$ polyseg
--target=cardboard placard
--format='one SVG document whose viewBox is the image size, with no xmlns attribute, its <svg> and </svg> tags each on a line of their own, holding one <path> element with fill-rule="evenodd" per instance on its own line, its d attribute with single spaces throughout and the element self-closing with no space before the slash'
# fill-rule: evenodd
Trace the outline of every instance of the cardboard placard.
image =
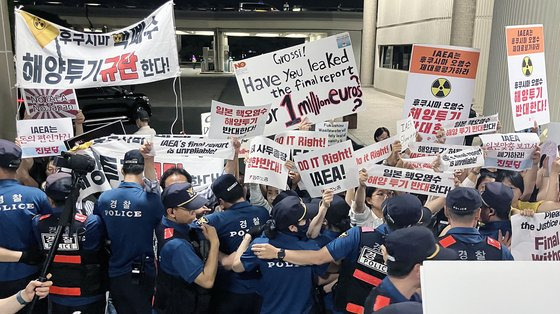
<svg viewBox="0 0 560 314">
<path fill-rule="evenodd" d="M 64 142 L 74 136 L 74 130 L 71 118 L 61 118 L 59 119 L 40 119 L 18 120 L 16 125 L 18 138 L 21 144 L 22 152 L 22 158 L 56 156 L 67 150 Z"/>
</svg>

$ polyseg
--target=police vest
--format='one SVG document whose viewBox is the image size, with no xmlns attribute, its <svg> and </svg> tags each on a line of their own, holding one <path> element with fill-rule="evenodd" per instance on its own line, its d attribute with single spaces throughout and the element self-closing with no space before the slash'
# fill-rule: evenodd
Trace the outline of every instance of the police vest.
<svg viewBox="0 0 560 314">
<path fill-rule="evenodd" d="M 360 227 L 360 237 L 359 252 L 357 260 L 343 260 L 341 267 L 337 286 L 334 295 L 335 308 L 339 310 L 345 310 L 351 313 L 363 313 L 363 304 L 371 289 L 379 285 L 386 276 L 387 270 L 380 247 L 383 243 L 384 236 L 372 228 L 364 227 Z"/>
<path fill-rule="evenodd" d="M 71 224 L 64 232 L 52 265 L 50 271 L 53 277 L 53 285 L 50 289 L 50 293 L 54 295 L 76 297 L 95 296 L 106 293 L 108 285 L 108 255 L 101 245 L 99 250 L 95 251 L 85 250 L 81 248 L 85 240 L 86 224 L 87 216 L 80 214 L 75 214 Z M 55 230 L 59 221 L 59 216 L 49 214 L 40 216 L 38 224 L 38 228 L 41 238 L 43 250 L 47 253 L 52 246 L 55 235 Z"/>
<path fill-rule="evenodd" d="M 466 243 L 459 241 L 452 235 L 448 235 L 446 236 L 440 237 L 439 244 L 443 247 L 452 249 L 458 252 L 459 258 L 461 260 L 502 260 L 503 258 L 501 245 L 499 241 L 489 237 L 485 237 L 485 240 L 478 243 Z"/>
<path fill-rule="evenodd" d="M 182 279 L 166 273 L 159 266 L 156 281 L 156 292 L 154 302 L 154 308 L 158 314 L 163 313 L 169 314 L 190 313 L 209 313 L 210 290 L 201 287 L 194 283 L 187 283 Z M 185 240 L 193 246 L 195 252 L 203 261 L 206 259 L 208 252 L 203 252 L 203 241 L 199 240 L 195 230 L 191 228 L 188 234 L 179 233 L 176 229 L 166 227 L 161 224 L 155 230 L 157 239 L 158 251 L 158 257 L 164 245 L 168 242 L 174 239 L 180 239 Z"/>
</svg>

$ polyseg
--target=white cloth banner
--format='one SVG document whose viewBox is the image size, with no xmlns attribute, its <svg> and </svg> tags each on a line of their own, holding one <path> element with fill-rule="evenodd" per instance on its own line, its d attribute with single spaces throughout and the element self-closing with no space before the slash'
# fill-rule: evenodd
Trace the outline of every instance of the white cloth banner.
<svg viewBox="0 0 560 314">
<path fill-rule="evenodd" d="M 545 51 L 544 30 L 543 25 L 522 25 L 518 26 L 506 26 L 506 37 L 508 68 L 510 92 L 510 97 L 514 127 L 515 131 L 532 128 L 535 120 L 539 126 L 550 122 L 545 59 Z"/>
<path fill-rule="evenodd" d="M 397 137 L 400 142 L 402 146 L 401 152 L 409 148 L 410 144 L 416 141 L 416 131 L 412 117 L 408 117 L 397 121 L 396 125 L 397 129 Z"/>
<path fill-rule="evenodd" d="M 435 156 L 439 154 L 441 155 L 446 154 L 451 154 L 465 150 L 474 148 L 471 146 L 453 145 L 434 143 L 419 142 L 411 143 L 409 147 L 411 152 L 409 157 L 414 158 L 422 157 L 427 156 Z"/>
<path fill-rule="evenodd" d="M 339 193 L 351 188 L 359 186 L 358 175 L 358 171 L 355 160 L 353 149 L 350 141 L 346 141 L 326 148 L 295 156 L 294 160 L 298 170 L 301 175 L 301 179 L 311 197 L 321 197 L 323 189 L 332 189 L 335 193 Z"/>
<path fill-rule="evenodd" d="M 498 127 L 498 114 L 486 117 L 480 117 L 472 118 L 467 120 L 459 121 L 451 121 L 443 123 L 443 127 L 445 130 L 445 135 L 447 138 L 460 137 L 471 135 L 482 134 L 487 133 L 496 132 Z"/>
<path fill-rule="evenodd" d="M 88 33 L 78 32 L 58 25 L 21 10 L 15 9 L 16 74 L 18 86 L 26 88 L 82 88 L 118 85 L 134 85 L 176 77 L 180 71 L 178 60 L 172 1 L 169 1 L 141 21 L 126 28 L 109 33 Z"/>
<path fill-rule="evenodd" d="M 79 107 L 75 91 L 74 89 L 57 89 L 53 90 L 45 89 L 22 89 L 22 94 L 27 114 L 33 119 L 51 119 L 67 117 L 74 118 L 79 111 Z"/>
<path fill-rule="evenodd" d="M 246 160 L 245 169 L 245 183 L 255 183 L 268 185 L 282 190 L 286 189 L 288 174 L 288 169 L 284 166 L 289 157 L 289 150 L 276 142 L 265 137 L 260 136 L 252 139 L 250 143 L 249 156 Z"/>
<path fill-rule="evenodd" d="M 235 152 L 231 140 L 217 140 L 196 136 L 156 135 L 153 139 L 154 148 L 157 155 L 171 155 L 187 157 L 207 157 L 233 160 Z"/>
<path fill-rule="evenodd" d="M 447 154 L 441 155 L 441 171 L 451 171 L 471 168 L 480 167 L 484 166 L 484 154 L 481 148 L 476 149 L 465 150 L 452 154 Z"/>
<path fill-rule="evenodd" d="M 59 119 L 44 119 L 18 120 L 16 124 L 18 140 L 20 141 L 22 150 L 22 158 L 56 156 L 62 152 L 67 150 L 64 141 L 74 137 L 74 130 L 71 118 L 61 118 Z"/>
<path fill-rule="evenodd" d="M 367 169 L 368 175 L 368 179 L 365 185 L 379 188 L 426 195 L 440 196 L 444 196 L 454 188 L 454 177 L 453 173 L 437 173 L 425 171 L 413 170 L 377 165 L 375 165 Z"/>
<path fill-rule="evenodd" d="M 210 128 L 208 132 L 208 137 L 212 139 L 245 138 L 249 138 L 262 135 L 264 130 L 270 109 L 270 105 L 262 106 L 249 107 L 230 105 L 213 100 L 211 107 Z"/>
<path fill-rule="evenodd" d="M 321 132 L 328 134 L 328 146 L 336 144 L 341 143 L 347 140 L 348 122 L 333 122 L 325 121 L 327 122 L 317 123 L 316 126 L 316 131 Z"/>
<path fill-rule="evenodd" d="M 485 162 L 485 167 L 509 170 L 520 171 L 528 169 L 532 167 L 532 154 L 538 146 L 540 140 L 538 135 L 534 133 L 511 133 L 509 134 L 492 134 L 480 135 L 483 145 L 482 147 L 486 153 Z"/>
<path fill-rule="evenodd" d="M 515 260 L 534 261 L 560 261 L 560 210 L 549 212 L 537 213 L 532 217 L 528 217 L 520 215 L 515 215 L 511 217 L 512 233 L 511 252 Z"/>
<path fill-rule="evenodd" d="M 296 128 L 306 116 L 312 124 L 358 112 L 364 108 L 361 97 L 363 95 L 349 34 L 344 33 L 239 61 L 233 62 L 233 67 L 245 106 L 253 106 L 271 103 L 272 105 L 264 135 L 270 135 Z"/>
<path fill-rule="evenodd" d="M 397 137 L 395 135 L 394 137 L 388 138 L 384 140 L 362 148 L 354 152 L 356 158 L 356 162 L 359 168 L 367 168 L 371 166 L 388 158 L 392 154 L 391 145 L 396 141 Z"/>
<path fill-rule="evenodd" d="M 479 56 L 479 50 L 465 47 L 421 45 L 413 45 L 408 77 L 407 86 L 403 110 L 403 119 L 409 116 L 413 117 L 416 129 L 426 142 L 434 142 L 436 133 L 440 128 L 442 123 L 446 121 L 453 121 L 464 120 L 468 118 L 473 97 Z M 449 139 L 448 144 L 461 144 L 464 138 L 457 138 Z"/>
</svg>

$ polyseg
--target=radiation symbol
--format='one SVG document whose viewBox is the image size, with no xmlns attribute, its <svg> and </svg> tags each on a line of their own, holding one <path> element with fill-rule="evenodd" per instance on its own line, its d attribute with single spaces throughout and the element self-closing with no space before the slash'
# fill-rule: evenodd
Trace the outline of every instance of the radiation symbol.
<svg viewBox="0 0 560 314">
<path fill-rule="evenodd" d="M 35 17 L 33 19 L 33 24 L 35 28 L 39 30 L 43 30 L 47 26 L 45 22 L 42 19 Z"/>
<path fill-rule="evenodd" d="M 432 83 L 431 90 L 432 94 L 436 97 L 440 98 L 445 97 L 450 93 L 451 89 L 451 85 L 449 81 L 447 79 L 443 78 L 438 78 Z"/>
<path fill-rule="evenodd" d="M 529 76 L 531 75 L 533 71 L 533 67 L 531 59 L 527 56 L 526 55 L 523 59 L 522 66 L 522 71 L 525 76 Z"/>
</svg>

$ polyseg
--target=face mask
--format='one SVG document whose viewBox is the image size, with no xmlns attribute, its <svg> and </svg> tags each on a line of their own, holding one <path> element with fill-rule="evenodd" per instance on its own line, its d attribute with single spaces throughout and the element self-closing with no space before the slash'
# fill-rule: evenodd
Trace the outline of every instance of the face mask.
<svg viewBox="0 0 560 314">
<path fill-rule="evenodd" d="M 299 237 L 297 238 L 303 239 L 307 238 L 307 235 L 306 235 L 310 225 L 310 220 L 306 220 L 306 224 L 302 226 L 298 225 L 297 226 L 298 231 L 294 233 Z"/>
</svg>

